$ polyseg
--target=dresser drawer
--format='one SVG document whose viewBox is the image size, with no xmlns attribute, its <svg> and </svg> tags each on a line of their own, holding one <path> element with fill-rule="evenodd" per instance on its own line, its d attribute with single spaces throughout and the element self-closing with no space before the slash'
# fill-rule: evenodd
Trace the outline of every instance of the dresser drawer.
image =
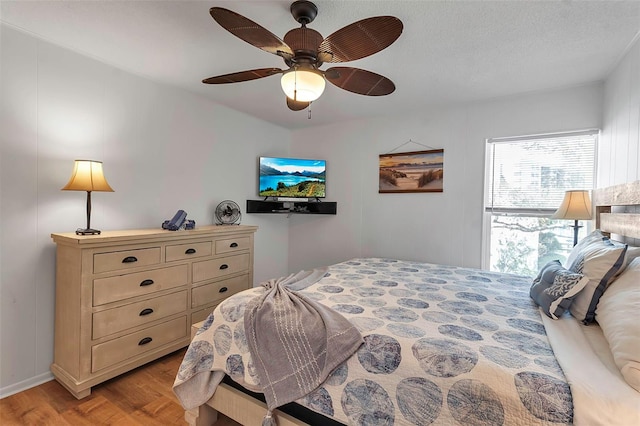
<svg viewBox="0 0 640 426">
<path fill-rule="evenodd" d="M 94 254 L 94 265 L 93 270 L 94 274 L 105 272 L 122 270 L 134 267 L 159 264 L 161 260 L 161 251 L 159 247 L 152 247 L 143 249 L 129 250 L 105 253 Z"/>
<path fill-rule="evenodd" d="M 181 260 L 192 258 L 208 256 L 212 255 L 212 244 L 211 240 L 206 242 L 201 242 L 166 246 L 166 262 Z"/>
<path fill-rule="evenodd" d="M 174 341 L 187 336 L 187 332 L 186 315 L 179 318 L 154 326 L 147 329 L 118 338 L 92 347 L 91 371 L 95 372 L 133 357 L 170 343 Z"/>
<path fill-rule="evenodd" d="M 220 301 L 238 292 L 249 288 L 249 275 L 245 275 L 221 281 L 196 287 L 192 289 L 192 307 L 202 306 L 216 301 Z"/>
<path fill-rule="evenodd" d="M 105 278 L 95 279 L 93 282 L 93 305 L 96 306 L 137 296 L 155 292 L 184 285 L 188 283 L 188 265 L 184 264 L 171 267 Z"/>
<path fill-rule="evenodd" d="M 137 326 L 152 322 L 165 317 L 185 311 L 187 308 L 187 290 L 176 293 L 158 297 L 120 307 L 98 312 L 93 315 L 92 328 L 93 339 L 97 339 L 112 334 Z"/>
<path fill-rule="evenodd" d="M 192 325 L 198 323 L 207 319 L 209 315 L 210 314 L 214 311 L 215 307 L 216 306 L 212 306 L 212 307 L 202 309 L 197 311 L 193 311 L 192 315 L 191 316 L 191 321 Z"/>
<path fill-rule="evenodd" d="M 240 237 L 236 238 L 233 238 L 221 240 L 217 240 L 215 243 L 215 250 L 216 254 L 222 254 L 229 253 L 242 250 L 248 250 L 251 246 L 251 242 L 250 237 Z"/>
<path fill-rule="evenodd" d="M 247 271 L 249 267 L 249 254 L 243 254 L 234 256 L 226 257 L 200 262 L 193 263 L 193 282 L 198 282 L 212 279 L 240 272 Z"/>
</svg>

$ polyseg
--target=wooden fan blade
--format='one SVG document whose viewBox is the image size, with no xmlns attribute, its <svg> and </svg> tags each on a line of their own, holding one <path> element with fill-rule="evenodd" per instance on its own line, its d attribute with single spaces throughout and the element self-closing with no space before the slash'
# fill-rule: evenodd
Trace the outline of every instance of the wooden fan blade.
<svg viewBox="0 0 640 426">
<path fill-rule="evenodd" d="M 211 7 L 210 14 L 214 20 L 229 32 L 246 42 L 265 51 L 282 57 L 288 60 L 293 57 L 293 52 L 289 46 L 281 39 L 263 27 L 251 20 L 237 13 L 227 9 L 218 7 Z"/>
<path fill-rule="evenodd" d="M 370 96 L 381 96 L 390 94 L 395 90 L 395 86 L 393 82 L 384 76 L 362 69 L 349 67 L 333 67 L 324 72 L 327 80 L 336 86 L 345 90 L 358 94 Z"/>
<path fill-rule="evenodd" d="M 290 110 L 294 111 L 298 111 L 303 110 L 309 106 L 311 102 L 307 102 L 297 101 L 293 100 L 288 97 L 287 96 L 286 101 L 287 105 Z"/>
<path fill-rule="evenodd" d="M 256 69 L 232 73 L 207 78 L 201 81 L 206 84 L 221 84 L 243 82 L 262 78 L 283 72 L 278 68 L 262 68 L 260 69 Z"/>
<path fill-rule="evenodd" d="M 394 42 L 401 35 L 403 28 L 403 24 L 398 18 L 391 16 L 380 16 L 364 19 L 343 27 L 325 38 L 318 49 L 318 59 L 326 63 L 334 63 L 351 61 L 363 58 L 383 50 Z"/>
</svg>

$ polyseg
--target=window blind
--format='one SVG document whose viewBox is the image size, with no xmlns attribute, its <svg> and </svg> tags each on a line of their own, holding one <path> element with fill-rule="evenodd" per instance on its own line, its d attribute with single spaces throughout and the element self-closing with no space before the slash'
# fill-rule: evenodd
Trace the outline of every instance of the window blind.
<svg viewBox="0 0 640 426">
<path fill-rule="evenodd" d="M 567 190 L 593 189 L 594 185 L 596 149 L 598 129 L 578 132 L 507 138 L 488 139 L 488 157 L 489 163 L 488 178 L 485 193 L 485 210 L 494 214 L 540 216 L 551 215 L 560 205 Z"/>
</svg>

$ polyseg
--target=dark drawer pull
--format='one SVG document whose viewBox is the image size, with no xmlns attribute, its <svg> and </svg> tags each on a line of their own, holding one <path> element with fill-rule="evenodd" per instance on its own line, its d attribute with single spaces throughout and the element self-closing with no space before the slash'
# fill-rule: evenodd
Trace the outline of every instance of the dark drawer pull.
<svg viewBox="0 0 640 426">
<path fill-rule="evenodd" d="M 154 312 L 153 309 L 149 308 L 144 308 L 139 314 L 139 316 L 143 316 L 148 315 Z"/>
<path fill-rule="evenodd" d="M 196 249 L 190 248 L 185 251 L 185 254 L 192 254 L 196 253 Z"/>
<path fill-rule="evenodd" d="M 134 256 L 127 256 L 129 257 L 125 257 L 122 261 L 122 263 L 133 263 L 138 261 L 138 259 Z"/>
<path fill-rule="evenodd" d="M 238 244 L 235 242 L 234 242 L 230 244 L 230 247 L 233 248 L 238 247 Z"/>
<path fill-rule="evenodd" d="M 154 284 L 154 281 L 150 279 L 146 279 L 140 283 L 140 286 L 146 286 Z"/>
<path fill-rule="evenodd" d="M 141 339 L 138 344 L 139 345 L 141 346 L 149 343 L 152 342 L 153 339 L 150 337 L 146 337 L 142 339 Z"/>
<path fill-rule="evenodd" d="M 219 289 L 219 293 L 223 293 L 227 291 L 228 289 L 227 287 L 223 287 Z"/>
<path fill-rule="evenodd" d="M 227 269 L 229 266 L 226 264 L 222 264 L 219 269 L 222 270 Z"/>
</svg>

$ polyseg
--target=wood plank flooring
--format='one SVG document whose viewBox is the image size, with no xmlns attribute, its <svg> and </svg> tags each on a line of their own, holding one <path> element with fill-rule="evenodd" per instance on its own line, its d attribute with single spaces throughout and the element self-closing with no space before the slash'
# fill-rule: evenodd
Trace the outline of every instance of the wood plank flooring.
<svg viewBox="0 0 640 426">
<path fill-rule="evenodd" d="M 51 381 L 0 400 L 0 426 L 28 425 L 60 425 L 64 426 L 99 425 L 165 426 L 170 425 L 186 425 L 183 409 L 172 390 L 173 382 L 185 352 L 185 348 L 94 387 L 90 396 L 78 401 L 56 381 Z M 215 426 L 239 426 L 239 424 L 220 414 Z"/>
</svg>

